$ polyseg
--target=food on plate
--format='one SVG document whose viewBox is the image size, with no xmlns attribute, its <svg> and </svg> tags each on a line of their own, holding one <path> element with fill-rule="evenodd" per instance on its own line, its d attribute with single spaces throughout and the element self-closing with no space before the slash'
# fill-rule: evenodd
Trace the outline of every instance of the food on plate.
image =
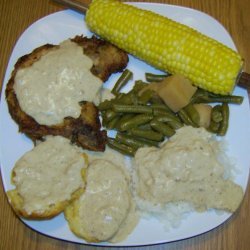
<svg viewBox="0 0 250 250">
<path fill-rule="evenodd" d="M 181 24 L 155 13 L 135 7 L 118 0 L 93 0 L 90 5 L 86 15 L 86 22 L 91 31 L 95 32 L 101 37 L 154 66 L 158 69 L 174 74 L 178 73 L 188 78 L 197 86 L 212 92 L 222 94 L 228 94 L 232 93 L 243 64 L 241 56 L 235 51 L 216 41 L 185 25 Z"/>
<path fill-rule="evenodd" d="M 192 105 L 194 106 L 194 107 L 197 111 L 199 115 L 199 125 L 200 127 L 209 128 L 212 117 L 211 118 L 212 112 L 212 106 L 207 104 L 201 103 L 197 104 Z M 221 121 L 220 119 L 219 123 Z"/>
<path fill-rule="evenodd" d="M 147 82 L 158 82 L 164 80 L 166 77 L 171 75 L 171 74 L 167 72 L 164 74 L 155 74 L 147 72 L 145 74 L 145 78 Z"/>
<path fill-rule="evenodd" d="M 114 164 L 119 166 L 119 167 L 123 169 L 126 168 L 125 157 L 125 156 L 121 154 L 116 151 L 111 149 L 110 147 L 106 147 L 105 151 L 103 152 L 99 152 L 87 150 L 83 150 L 83 151 L 87 156 L 88 154 L 88 162 L 89 164 L 93 162 L 91 161 L 98 160 L 106 160 L 110 161 Z"/>
<path fill-rule="evenodd" d="M 209 125 L 208 129 L 212 132 L 216 131 L 217 134 L 221 136 L 223 136 L 225 135 L 229 125 L 229 105 L 226 103 L 224 103 L 220 105 L 216 105 L 212 110 L 210 125 Z"/>
<path fill-rule="evenodd" d="M 15 189 L 9 190 L 7 193 L 8 198 L 13 208 L 17 214 L 28 219 L 48 219 L 61 213 L 70 202 L 80 196 L 81 193 L 84 192 L 85 184 L 85 173 L 87 165 L 86 157 L 84 153 L 82 153 L 81 148 L 71 144 L 70 140 L 60 136 L 47 136 L 45 141 L 40 143 L 30 151 L 24 154 L 16 163 L 12 171 L 12 181 L 15 186 Z"/>
<path fill-rule="evenodd" d="M 157 93 L 157 94 L 166 104 L 173 112 L 177 112 L 181 109 L 188 105 L 190 102 L 192 97 L 198 88 L 194 86 L 193 85 L 191 81 L 181 75 L 177 74 L 171 76 L 163 78 L 163 80 L 159 82 L 148 84 L 150 85 L 143 90 L 151 89 Z"/>
<path fill-rule="evenodd" d="M 223 137 L 226 133 L 229 125 L 229 104 L 241 104 L 244 97 L 232 95 L 221 95 L 212 93 L 193 86 L 190 81 L 180 75 L 158 75 L 146 73 L 146 78 L 150 75 L 150 80 L 154 79 L 157 82 L 144 82 L 140 80 L 135 81 L 133 88 L 127 93 L 116 91 L 114 96 L 107 100 L 102 101 L 98 106 L 102 116 L 102 125 L 109 130 L 115 130 L 118 132 L 115 137 L 109 137 L 107 143 L 110 147 L 126 155 L 133 156 L 138 148 L 146 146 L 158 146 L 165 138 L 169 138 L 175 134 L 175 131 L 185 125 L 189 125 L 195 127 L 204 127 L 209 131 Z M 208 104 L 212 104 L 215 102 L 219 103 L 214 107 Z"/>
<path fill-rule="evenodd" d="M 198 211 L 204 211 L 211 208 L 233 212 L 238 208 L 243 198 L 243 191 L 241 186 L 233 182 L 230 178 L 225 176 L 229 167 L 228 162 L 223 162 L 224 157 L 220 142 L 214 139 L 212 134 L 208 132 L 203 128 L 194 128 L 190 126 L 185 126 L 176 131 L 176 134 L 158 148 L 154 147 L 146 147 L 138 149 L 134 157 L 135 179 L 135 192 L 138 199 L 153 204 L 163 206 L 168 203 L 186 202 L 190 204 Z"/>
<path fill-rule="evenodd" d="M 80 36 L 76 36 L 75 38 L 67 40 L 58 45 L 54 45 L 46 44 L 36 49 L 31 53 L 20 58 L 17 62 L 6 89 L 6 98 L 11 116 L 19 126 L 19 130 L 27 135 L 33 140 L 42 140 L 45 135 L 60 135 L 70 139 L 73 142 L 85 148 L 97 151 L 104 151 L 106 140 L 106 132 L 100 130 L 101 126 L 99 119 L 98 112 L 93 102 L 99 103 L 99 97 L 103 82 L 107 80 L 112 73 L 120 71 L 127 65 L 128 59 L 127 54 L 109 43 L 101 40 L 94 37 L 90 38 Z"/>
<path fill-rule="evenodd" d="M 72 231 L 78 236 L 89 242 L 99 242 L 103 241 L 116 242 L 123 240 L 132 232 L 138 221 L 138 216 L 130 188 L 129 179 L 125 171 L 125 169 L 120 167 L 121 162 L 116 163 L 111 159 L 107 159 L 108 153 L 103 157 L 91 160 L 86 175 L 86 181 L 87 183 L 85 192 L 77 199 L 68 206 L 65 211 L 65 216 Z"/>
<path fill-rule="evenodd" d="M 124 156 L 107 147 L 105 152 L 99 152 L 84 150 L 82 148 L 72 144 L 69 139 L 59 136 L 46 136 L 45 141 L 41 142 L 32 149 L 23 155 L 16 163 L 12 171 L 12 181 L 16 188 L 6 192 L 10 203 L 17 214 L 22 217 L 27 219 L 38 220 L 49 219 L 54 217 L 62 212 L 65 212 L 65 216 L 72 231 L 78 236 L 90 242 L 99 242 L 104 241 L 115 242 L 119 242 L 127 238 L 139 221 L 139 214 L 131 190 L 131 178 L 130 173 L 126 165 Z"/>
<path fill-rule="evenodd" d="M 221 145 L 209 131 L 221 136 L 225 134 L 229 125 L 229 103 L 242 103 L 242 97 L 231 95 L 237 77 L 242 66 L 242 59 L 236 52 L 189 28 L 153 13 L 141 10 L 116 0 L 93 0 L 86 17 L 87 23 L 92 30 L 118 47 L 94 37 L 90 38 L 79 36 L 65 41 L 58 45 L 44 45 L 18 60 L 6 88 L 6 98 L 10 113 L 19 126 L 19 130 L 24 133 L 37 143 L 33 149 L 18 160 L 13 170 L 12 181 L 16 188 L 7 192 L 9 200 L 17 214 L 28 219 L 49 219 L 63 212 L 69 227 L 75 235 L 89 242 L 108 242 L 115 243 L 125 240 L 134 229 L 140 218 L 138 207 L 144 212 L 151 212 L 151 207 L 160 206 L 166 215 L 166 205 L 175 206 L 183 202 L 202 212 L 212 208 L 234 212 L 238 207 L 243 197 L 242 187 L 235 183 L 225 173 L 228 169 L 227 163 L 223 162 Z M 128 93 L 120 93 L 123 87 L 132 77 L 133 73 L 129 69 L 124 70 L 111 92 L 103 88 L 103 84 L 113 72 L 123 71 L 128 62 L 128 56 L 121 48 L 167 72 L 163 75 L 146 74 L 147 83 L 139 80 Z M 102 131 L 98 112 L 101 111 L 103 126 L 109 129 L 116 130 L 115 137 L 107 137 L 106 131 Z M 127 31 L 121 23 L 130 18 L 133 24 Z M 142 28 L 149 25 L 152 35 L 147 36 L 148 31 Z M 220 102 L 213 107 L 207 103 Z M 135 157 L 126 158 L 127 162 L 122 154 Z"/>
<path fill-rule="evenodd" d="M 119 78 L 116 82 L 111 92 L 113 95 L 117 95 L 120 91 L 128 82 L 128 81 L 132 79 L 133 75 L 133 74 L 130 70 L 126 69 L 125 69 Z"/>
</svg>

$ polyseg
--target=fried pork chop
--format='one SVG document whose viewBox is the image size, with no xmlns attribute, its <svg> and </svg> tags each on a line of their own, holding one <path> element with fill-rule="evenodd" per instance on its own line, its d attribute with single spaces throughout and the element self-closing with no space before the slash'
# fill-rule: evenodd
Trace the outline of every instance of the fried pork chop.
<svg viewBox="0 0 250 250">
<path fill-rule="evenodd" d="M 16 64 L 6 88 L 6 98 L 9 110 L 11 116 L 19 126 L 19 131 L 24 133 L 34 141 L 43 139 L 46 135 L 60 135 L 70 139 L 74 143 L 82 147 L 83 148 L 95 151 L 104 151 L 107 136 L 106 135 L 106 131 L 102 130 L 97 108 L 92 102 L 83 100 L 78 103 L 81 107 L 81 112 L 79 117 L 75 118 L 69 116 L 64 118 L 62 123 L 49 125 L 41 124 L 33 117 L 23 111 L 18 100 L 14 87 L 16 75 L 19 70 L 29 67 L 39 60 L 50 51 L 54 50 L 59 45 L 46 44 L 36 49 L 31 53 L 23 56 L 19 58 Z M 107 42 L 96 38 L 95 37 L 89 38 L 81 36 L 77 36 L 70 40 L 82 47 L 83 53 L 91 59 L 93 63 L 90 71 L 104 83 L 112 73 L 122 71 L 126 66 L 128 62 L 128 57 L 126 53 Z"/>
</svg>

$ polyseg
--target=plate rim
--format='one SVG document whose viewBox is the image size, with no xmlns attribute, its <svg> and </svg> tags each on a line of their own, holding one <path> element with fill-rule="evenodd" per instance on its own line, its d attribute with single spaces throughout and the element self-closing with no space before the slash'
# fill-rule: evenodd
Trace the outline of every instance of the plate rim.
<svg viewBox="0 0 250 250">
<path fill-rule="evenodd" d="M 8 68 L 10 72 L 13 70 L 13 66 L 10 70 L 9 67 L 10 67 L 9 63 L 17 44 L 18 44 L 21 39 L 26 31 L 38 23 L 43 21 L 47 19 L 49 17 L 51 17 L 58 14 L 59 13 L 63 14 L 72 12 L 75 13 L 74 11 L 68 10 L 60 10 L 62 11 L 55 12 L 47 15 L 37 20 L 25 29 L 18 39 L 13 47 L 12 51 L 9 58 L 4 77 L 4 79 L 1 91 L 0 105 L 0 113 L 2 113 L 2 104 L 5 100 L 5 89 L 9 78 L 7 74 L 6 75 Z M 129 246 L 147 246 L 173 242 L 173 241 L 177 241 L 198 236 L 199 235 L 210 231 L 218 227 L 222 224 L 226 222 L 232 217 L 233 213 L 232 213 L 222 222 L 214 227 L 202 232 L 199 234 L 192 235 L 185 238 L 181 238 L 176 240 L 170 240 L 172 241 L 166 240 L 167 241 L 158 242 L 150 244 L 114 244 L 95 244 L 83 242 L 79 243 L 81 244 L 93 246 L 115 246 L 113 247 L 120 246 L 124 247 Z M 183 6 L 175 5 L 160 3 L 138 2 L 130 2 L 128 3 L 139 7 L 144 6 L 150 6 L 154 5 L 168 7 L 174 8 L 178 8 L 190 11 L 190 10 L 206 16 L 215 21 L 221 26 L 230 38 L 236 49 L 236 47 L 231 36 L 230 35 L 223 25 L 220 23 L 214 18 L 208 14 L 198 10 Z M 24 224 L 33 230 L 40 233 L 52 238 L 58 239 L 69 242 L 78 243 L 80 242 L 78 242 L 67 240 L 69 239 L 58 238 L 44 233 L 37 230 L 26 223 L 24 222 L 26 221 L 21 218 L 20 218 Z M 4 180 L 2 169 L 2 149 L 1 151 L 2 146 L 0 144 L 0 167 L 3 185 L 5 193 L 7 192 L 6 188 L 6 184 Z M 84 16 L 85 15 L 81 14 L 80 15 L 84 17 Z"/>
</svg>

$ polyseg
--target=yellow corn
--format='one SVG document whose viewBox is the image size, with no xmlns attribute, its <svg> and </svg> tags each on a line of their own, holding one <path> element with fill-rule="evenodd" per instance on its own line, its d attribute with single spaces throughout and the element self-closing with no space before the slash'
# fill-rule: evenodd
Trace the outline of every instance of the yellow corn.
<svg viewBox="0 0 250 250">
<path fill-rule="evenodd" d="M 142 10 L 133 6 L 123 3 L 118 0 L 93 0 L 86 14 L 86 22 L 90 30 L 124 50 L 143 60 L 157 68 L 174 74 L 178 73 L 188 78 L 197 86 L 212 92 L 220 94 L 230 94 L 233 90 L 238 75 L 242 67 L 243 61 L 239 54 L 231 49 L 191 28 L 154 13 L 150 11 Z"/>
</svg>

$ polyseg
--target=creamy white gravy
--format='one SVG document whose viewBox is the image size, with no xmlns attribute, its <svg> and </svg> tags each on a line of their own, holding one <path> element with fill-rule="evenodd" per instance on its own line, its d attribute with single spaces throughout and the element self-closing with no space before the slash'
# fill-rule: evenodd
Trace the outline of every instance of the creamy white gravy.
<svg viewBox="0 0 250 250">
<path fill-rule="evenodd" d="M 102 238 L 111 242 L 119 242 L 127 238 L 128 235 L 133 231 L 139 220 L 139 215 L 130 188 L 130 176 L 126 168 L 127 164 L 125 164 L 125 157 L 121 154 L 108 147 L 107 146 L 105 152 L 100 152 L 84 151 L 88 156 L 90 172 L 94 163 L 96 170 L 98 168 L 100 176 L 94 177 L 98 180 L 91 185 L 101 185 L 101 183 L 109 180 L 110 184 L 108 190 L 110 197 L 105 194 L 105 190 L 100 191 L 97 195 L 83 194 L 83 195 L 89 197 L 84 201 L 86 207 L 88 205 L 90 210 L 93 214 L 89 218 L 86 228 L 90 231 L 90 225 L 95 223 L 96 231 L 100 226 L 100 228 L 93 236 Z M 105 202 L 106 206 L 106 213 L 112 214 L 114 209 L 123 210 L 126 208 L 126 212 L 122 221 L 116 219 L 110 220 L 108 224 L 103 217 L 100 217 L 98 221 L 93 222 L 96 213 L 101 214 L 100 209 Z M 118 196 L 113 192 L 117 192 L 118 185 L 126 185 L 120 190 L 124 189 L 123 193 L 120 191 Z M 123 195 L 128 198 L 123 199 L 124 204 L 114 201 L 121 198 L 118 197 Z M 89 183 L 88 180 L 86 192 L 90 188 L 97 188 L 95 187 L 89 187 Z M 121 183 L 119 184 L 115 181 L 120 179 L 121 177 L 122 179 Z M 91 206 L 96 206 L 97 201 L 97 211 Z M 112 203 L 117 205 L 112 208 Z M 86 209 L 84 213 L 88 213 Z M 107 177 L 102 178 L 103 175 Z M 100 182 L 99 179 L 103 179 Z"/>
<path fill-rule="evenodd" d="M 19 70 L 16 75 L 14 87 L 21 109 L 34 118 L 39 124 L 52 125 L 61 123 L 65 117 L 70 116 L 74 118 L 79 117 L 81 109 L 79 103 L 81 101 L 94 101 L 102 85 L 102 81 L 91 73 L 90 70 L 93 64 L 92 60 L 83 53 L 83 48 L 67 39 L 57 48 L 49 51 L 38 60 L 29 67 Z"/>
<path fill-rule="evenodd" d="M 178 130 L 176 134 L 168 141 L 162 145 L 160 149 L 152 147 L 139 149 L 136 153 L 135 157 L 136 179 L 136 192 L 139 198 L 152 202 L 152 204 L 165 204 L 169 202 L 190 202 L 198 210 L 203 210 L 209 208 L 216 208 L 231 211 L 235 211 L 239 205 L 243 197 L 243 192 L 241 187 L 229 180 L 225 180 L 223 176 L 225 168 L 218 160 L 219 142 L 212 139 L 212 135 L 202 128 L 199 129 L 186 126 Z"/>
<path fill-rule="evenodd" d="M 59 202 L 71 199 L 72 193 L 85 186 L 82 176 L 82 171 L 86 166 L 85 158 L 82 152 L 77 146 L 73 146 L 68 139 L 58 136 L 53 137 L 48 136 L 46 141 L 42 142 L 30 151 L 24 154 L 17 162 L 13 170 L 14 175 L 13 180 L 19 193 L 22 197 L 24 201 L 24 209 L 29 213 L 36 211 L 43 211 L 48 208 L 51 204 L 55 204 Z"/>
<path fill-rule="evenodd" d="M 131 233 L 138 223 L 139 219 L 139 215 L 137 209 L 135 201 L 132 198 L 131 200 L 130 208 L 126 218 L 121 225 L 116 233 L 109 241 L 110 242 L 115 243 L 120 242 L 126 239 L 130 233 Z"/>
<path fill-rule="evenodd" d="M 106 241 L 113 237 L 128 215 L 130 207 L 131 197 L 127 180 L 122 170 L 111 162 L 104 160 L 95 160 L 89 165 L 86 178 L 87 183 L 85 193 L 80 197 L 79 206 L 79 220 L 82 226 L 81 229 L 87 238 L 96 239 L 99 241 Z"/>
<path fill-rule="evenodd" d="M 89 163 L 91 163 L 95 160 L 99 160 L 99 159 L 103 160 L 110 161 L 114 164 L 120 167 L 123 172 L 124 170 L 124 174 L 128 176 L 126 177 L 129 178 L 128 174 L 126 170 L 127 164 L 126 164 L 124 155 L 106 146 L 105 150 L 104 152 L 100 152 L 85 150 L 82 151 L 87 154 Z"/>
</svg>

